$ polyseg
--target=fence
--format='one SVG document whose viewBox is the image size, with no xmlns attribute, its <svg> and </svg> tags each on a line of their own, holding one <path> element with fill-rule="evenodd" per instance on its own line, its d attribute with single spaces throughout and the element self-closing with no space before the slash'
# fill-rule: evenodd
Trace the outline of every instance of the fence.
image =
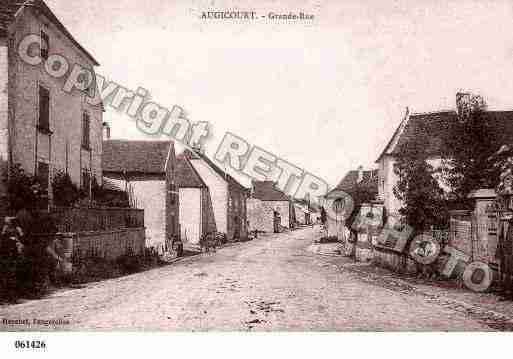
<svg viewBox="0 0 513 359">
<path fill-rule="evenodd" d="M 59 232 L 67 233 L 74 232 L 85 232 L 102 231 L 117 230 L 127 228 L 144 228 L 144 210 L 140 209 L 124 208 L 113 208 L 109 207 L 101 208 L 83 208 L 61 207 L 51 207 L 50 214 L 57 226 Z"/>
</svg>

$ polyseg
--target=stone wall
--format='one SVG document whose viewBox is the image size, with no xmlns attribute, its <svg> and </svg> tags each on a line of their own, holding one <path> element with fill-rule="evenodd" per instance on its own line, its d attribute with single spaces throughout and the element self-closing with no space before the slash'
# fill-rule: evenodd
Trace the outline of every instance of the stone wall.
<svg viewBox="0 0 513 359">
<path fill-rule="evenodd" d="M 144 228 L 134 228 L 130 229 L 123 229 L 110 231 L 83 232 L 63 234 L 61 239 L 58 242 L 57 246 L 63 248 L 59 251 L 67 257 L 66 252 L 71 252 L 74 260 L 83 259 L 90 257 L 98 257 L 110 260 L 114 260 L 121 256 L 129 253 L 139 255 L 144 254 L 145 244 L 145 233 Z"/>
<path fill-rule="evenodd" d="M 254 231 L 256 230 L 266 232 L 273 232 L 274 230 L 273 224 L 274 218 L 274 210 L 278 210 L 281 215 L 281 225 L 286 228 L 289 228 L 290 224 L 290 208 L 291 206 L 289 201 L 263 201 L 253 198 L 247 199 L 247 209 L 250 231 Z"/>
<path fill-rule="evenodd" d="M 399 273 L 403 273 L 414 274 L 417 270 L 416 262 L 405 253 L 399 253 L 392 250 L 381 248 L 376 246 L 373 251 L 372 262 L 376 265 L 381 267 L 386 268 Z"/>
<path fill-rule="evenodd" d="M 247 199 L 247 212 L 249 224 L 249 230 L 252 231 L 273 232 L 273 212 L 272 208 L 263 205 L 263 202 L 258 199 L 252 198 Z"/>
</svg>

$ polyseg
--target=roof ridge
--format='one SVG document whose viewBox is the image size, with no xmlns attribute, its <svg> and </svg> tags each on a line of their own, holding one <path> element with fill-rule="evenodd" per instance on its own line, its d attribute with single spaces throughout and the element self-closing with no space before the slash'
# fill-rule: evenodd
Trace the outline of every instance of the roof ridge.
<svg viewBox="0 0 513 359">
<path fill-rule="evenodd" d="M 216 163 L 205 154 L 200 152 L 200 153 L 193 151 L 199 158 L 204 160 L 207 164 L 210 167 L 216 172 L 223 177 L 224 177 L 225 181 L 231 181 L 242 188 L 244 190 L 248 190 L 248 188 L 247 188 L 243 185 L 236 179 L 224 170 L 219 167 Z"/>
<path fill-rule="evenodd" d="M 411 116 L 424 115 L 434 114 L 449 113 L 457 113 L 455 109 L 444 109 L 442 110 L 438 110 L 422 112 L 413 112 L 409 115 Z"/>
<path fill-rule="evenodd" d="M 19 10 L 25 7 L 30 7 L 35 8 L 43 13 L 59 30 L 64 36 L 68 38 L 75 47 L 87 58 L 92 62 L 94 66 L 99 66 L 100 64 L 90 52 L 84 48 L 61 21 L 54 13 L 46 3 L 44 0 L 32 0 L 26 1 L 21 0 L 17 1 L 13 1 L 7 4 L 1 4 L 4 6 L 3 9 L 8 8 L 9 11 L 12 6 L 14 9 L 17 16 Z"/>
</svg>

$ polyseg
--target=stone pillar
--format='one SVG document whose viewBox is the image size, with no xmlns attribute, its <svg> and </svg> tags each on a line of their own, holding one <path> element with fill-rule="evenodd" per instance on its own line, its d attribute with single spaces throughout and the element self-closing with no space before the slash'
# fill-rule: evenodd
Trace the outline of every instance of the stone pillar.
<svg viewBox="0 0 513 359">
<path fill-rule="evenodd" d="M 471 193 L 468 197 L 474 199 L 474 208 L 472 214 L 472 221 L 471 252 L 472 260 L 477 260 L 486 263 L 494 262 L 495 253 L 497 246 L 497 215 L 494 211 L 494 205 L 497 195 L 493 189 L 479 189 Z"/>
</svg>

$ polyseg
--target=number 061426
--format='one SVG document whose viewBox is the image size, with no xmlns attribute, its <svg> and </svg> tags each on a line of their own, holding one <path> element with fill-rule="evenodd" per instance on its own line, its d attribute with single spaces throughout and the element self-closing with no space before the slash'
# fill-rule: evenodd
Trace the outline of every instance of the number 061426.
<svg viewBox="0 0 513 359">
<path fill-rule="evenodd" d="M 16 349 L 45 349 L 47 344 L 43 341 L 39 340 L 16 340 L 14 344 Z"/>
</svg>

